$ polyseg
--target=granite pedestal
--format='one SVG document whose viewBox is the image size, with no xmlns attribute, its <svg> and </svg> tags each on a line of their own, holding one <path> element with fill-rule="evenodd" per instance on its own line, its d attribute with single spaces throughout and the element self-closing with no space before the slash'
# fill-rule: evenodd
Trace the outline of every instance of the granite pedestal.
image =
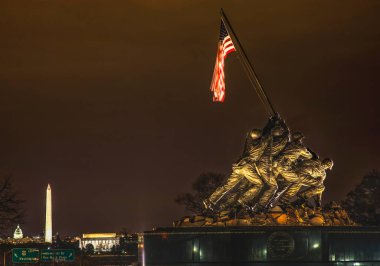
<svg viewBox="0 0 380 266">
<path fill-rule="evenodd" d="M 344 226 L 324 226 L 320 227 L 308 226 L 245 226 L 243 227 L 200 227 L 178 228 L 159 228 L 144 233 L 145 265 L 192 265 L 196 266 L 209 265 L 223 266 L 228 265 L 343 265 L 368 266 L 380 265 L 380 227 Z"/>
</svg>

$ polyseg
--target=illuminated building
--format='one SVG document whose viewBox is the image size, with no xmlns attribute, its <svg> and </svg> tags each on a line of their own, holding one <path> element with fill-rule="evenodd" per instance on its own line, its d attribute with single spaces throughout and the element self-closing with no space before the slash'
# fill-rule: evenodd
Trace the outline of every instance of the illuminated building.
<svg viewBox="0 0 380 266">
<path fill-rule="evenodd" d="M 23 238 L 23 234 L 21 228 L 18 226 L 20 225 L 18 225 L 14 232 L 13 238 L 16 239 L 21 239 Z"/>
<path fill-rule="evenodd" d="M 50 184 L 48 184 L 46 192 L 46 213 L 45 232 L 45 242 L 50 243 L 52 243 L 52 206 L 51 189 Z"/>
<path fill-rule="evenodd" d="M 115 233 L 89 233 L 87 234 L 83 234 L 81 241 L 81 247 L 85 249 L 92 245 L 94 252 L 97 253 L 107 252 L 111 251 L 112 247 L 117 247 L 120 243 L 120 236 Z"/>
</svg>

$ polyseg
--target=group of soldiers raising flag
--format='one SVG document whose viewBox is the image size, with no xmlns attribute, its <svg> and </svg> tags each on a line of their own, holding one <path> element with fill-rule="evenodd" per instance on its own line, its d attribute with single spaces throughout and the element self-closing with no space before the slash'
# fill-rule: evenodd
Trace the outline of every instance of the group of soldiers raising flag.
<svg viewBox="0 0 380 266">
<path fill-rule="evenodd" d="M 204 202 L 205 208 L 209 210 L 228 210 L 232 206 L 222 202 L 229 202 L 224 198 L 231 194 L 238 185 L 245 179 L 251 184 L 243 191 L 241 191 L 237 201 L 238 205 L 247 211 L 252 212 L 256 212 L 265 211 L 277 205 L 286 208 L 290 203 L 297 204 L 310 203 L 308 199 L 314 199 L 315 207 L 321 207 L 322 192 L 324 191 L 323 183 L 326 176 L 326 169 L 332 169 L 333 161 L 328 158 L 321 160 L 318 158 L 317 154 L 303 144 L 304 137 L 302 133 L 296 132 L 291 134 L 289 129 L 282 118 L 277 114 L 270 118 L 266 126 L 262 129 L 254 129 L 248 132 L 243 153 L 236 163 L 232 166 L 232 173 L 222 186 L 218 187 Z"/>
<path fill-rule="evenodd" d="M 320 207 L 322 194 L 324 187 L 323 183 L 326 176 L 326 169 L 332 169 L 333 163 L 329 158 L 322 160 L 311 150 L 303 144 L 304 135 L 299 132 L 291 133 L 285 122 L 275 110 L 260 82 L 245 52 L 231 26 L 225 14 L 221 9 L 221 24 L 217 57 L 211 87 L 213 94 L 213 100 L 223 102 L 225 97 L 224 68 L 224 60 L 228 54 L 236 51 L 247 75 L 260 100 L 268 113 L 270 118 L 266 126 L 262 129 L 253 129 L 248 133 L 243 153 L 236 163 L 232 166 L 232 173 L 223 185 L 217 188 L 208 198 L 203 201 L 205 208 L 212 211 L 218 211 L 228 210 L 237 205 L 238 207 L 250 212 L 256 212 L 265 211 L 277 205 L 286 208 L 291 202 L 296 205 L 306 203 L 310 203 L 309 199 L 314 199 L 315 207 Z"/>
</svg>

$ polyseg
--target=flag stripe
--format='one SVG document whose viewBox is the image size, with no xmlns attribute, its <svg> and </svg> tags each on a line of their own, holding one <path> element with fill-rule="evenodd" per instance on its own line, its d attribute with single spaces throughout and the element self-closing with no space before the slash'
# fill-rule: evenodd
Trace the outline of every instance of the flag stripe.
<svg viewBox="0 0 380 266">
<path fill-rule="evenodd" d="M 212 80 L 211 85 L 211 91 L 213 91 L 213 101 L 223 102 L 225 98 L 225 82 L 224 65 L 224 61 L 227 55 L 232 52 L 236 51 L 233 43 L 224 25 L 223 21 L 221 21 L 219 41 L 217 56 Z"/>
</svg>

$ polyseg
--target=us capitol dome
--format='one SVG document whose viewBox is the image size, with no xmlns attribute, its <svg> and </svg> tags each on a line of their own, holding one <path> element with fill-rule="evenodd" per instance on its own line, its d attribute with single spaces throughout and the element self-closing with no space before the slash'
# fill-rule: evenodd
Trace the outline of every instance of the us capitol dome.
<svg viewBox="0 0 380 266">
<path fill-rule="evenodd" d="M 23 234 L 21 228 L 18 226 L 20 225 L 18 225 L 14 232 L 13 238 L 16 239 L 21 239 L 23 238 Z"/>
</svg>

